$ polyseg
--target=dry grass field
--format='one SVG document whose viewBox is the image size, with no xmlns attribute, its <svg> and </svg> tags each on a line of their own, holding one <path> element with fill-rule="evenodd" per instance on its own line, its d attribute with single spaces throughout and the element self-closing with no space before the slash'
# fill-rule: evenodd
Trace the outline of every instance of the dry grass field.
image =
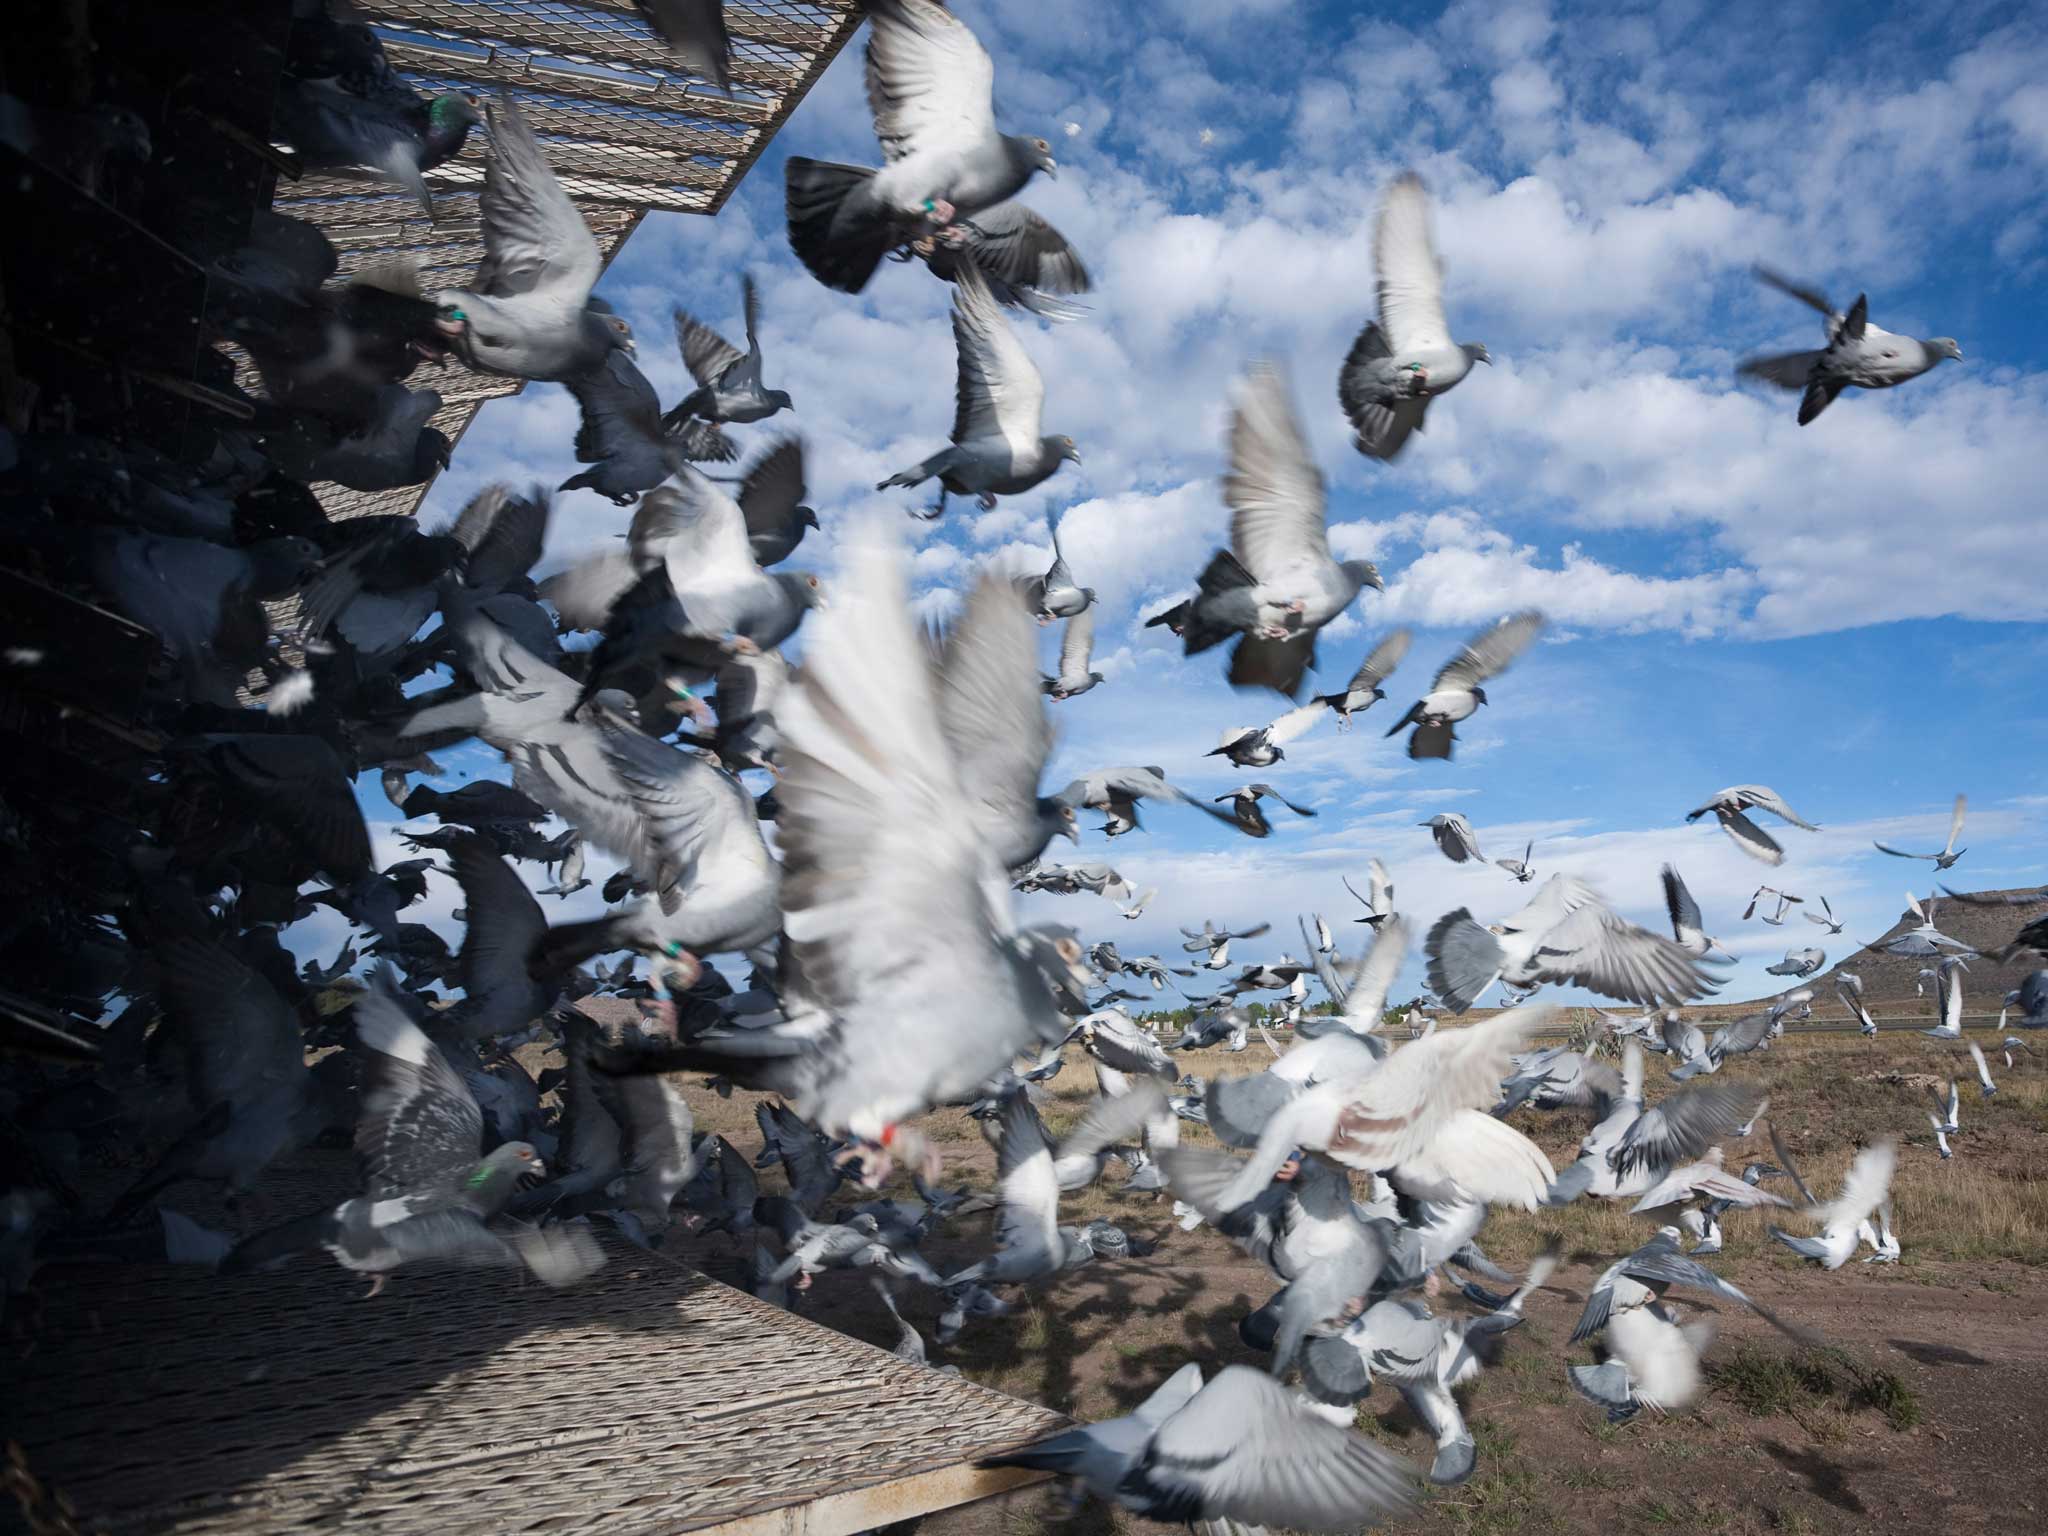
<svg viewBox="0 0 2048 1536">
<path fill-rule="evenodd" d="M 1711 1390 L 1690 1412 L 1613 1427 L 1565 1386 L 1565 1363 L 1594 1357 L 1565 1344 L 1592 1276 L 1651 1231 L 1619 1205 L 1583 1201 L 1558 1211 L 1495 1213 L 1480 1241 L 1502 1266 L 1518 1270 L 1551 1235 L 1562 1239 L 1567 1258 L 1490 1370 L 1462 1394 L 1481 1451 L 1477 1475 L 1462 1488 L 1430 1491 L 1421 1529 L 1452 1532 L 1835 1532 L 1937 1527 L 1952 1533 L 2048 1522 L 2048 1476 L 2039 1453 L 2048 1425 L 2048 1049 L 2008 1070 L 1992 1049 L 1998 1095 L 1981 1101 L 1963 1048 L 1890 1031 L 1871 1041 L 1852 1034 L 1792 1036 L 1725 1070 L 1766 1084 L 1773 1118 L 1817 1194 L 1830 1195 L 1858 1144 L 1889 1134 L 1901 1143 L 1894 1195 L 1903 1261 L 1820 1273 L 1767 1238 L 1762 1220 L 1730 1212 L 1719 1272 L 1827 1341 L 1821 1350 L 1798 1351 L 1749 1315 L 1674 1292 L 1680 1311 L 1715 1320 Z M 1157 1248 L 1148 1256 L 1073 1270 L 1001 1319 L 977 1321 L 933 1362 L 1088 1420 L 1124 1412 L 1181 1363 L 1251 1359 L 1236 1339 L 1237 1318 L 1270 1295 L 1274 1282 L 1209 1228 L 1180 1232 L 1165 1198 L 1122 1195 L 1110 1184 L 1068 1199 L 1063 1220 L 1108 1217 Z M 927 1521 L 929 1536 L 992 1536 L 1144 1530 L 1144 1523 L 1095 1505 L 1072 1514 L 1058 1496 L 1037 1490 Z M 887 1347 L 895 1333 L 862 1277 L 828 1273 L 802 1302 L 806 1314 Z M 964 1113 L 933 1117 L 949 1186 L 988 1187 L 994 1162 Z M 1360 1426 L 1425 1465 L 1431 1446 L 1398 1398 L 1384 1388 L 1360 1407 Z M 1045 1116 L 1058 1132 L 1093 1094 L 1093 1075 L 1078 1047 L 1046 1091 Z M 1955 1158 L 1940 1161 L 1927 1123 L 1928 1089 L 1955 1076 L 1965 1090 Z M 758 1146 L 750 1095 L 698 1098 L 699 1123 L 749 1151 Z M 1516 1120 L 1560 1166 L 1573 1155 L 1585 1119 L 1521 1111 Z M 691 1242 L 688 1257 L 715 1273 L 743 1283 L 748 1251 L 716 1235 Z M 1248 1053 L 1186 1052 L 1185 1068 L 1207 1077 L 1258 1070 L 1270 1059 L 1256 1042 Z M 986 1216 L 927 1244 L 941 1270 L 987 1245 Z M 1771 1154 L 1761 1126 L 1753 1140 L 1727 1147 L 1730 1166 Z M 935 1299 L 910 1293 L 904 1310 L 929 1335 Z M 1669 1088 L 1662 1058 L 1648 1066 L 1650 1097 Z"/>
</svg>

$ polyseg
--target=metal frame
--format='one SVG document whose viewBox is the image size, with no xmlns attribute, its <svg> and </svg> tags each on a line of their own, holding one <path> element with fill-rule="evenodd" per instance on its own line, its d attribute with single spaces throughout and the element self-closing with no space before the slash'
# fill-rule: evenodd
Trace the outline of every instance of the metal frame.
<svg viewBox="0 0 2048 1536">
<path fill-rule="evenodd" d="M 856 0 L 729 0 L 725 14 L 732 41 L 732 97 L 685 69 L 627 0 L 352 0 L 354 11 L 376 29 L 397 72 L 422 90 L 515 95 L 570 196 L 595 233 L 608 266 L 648 210 L 715 215 L 864 17 Z M 475 131 L 459 156 L 426 175 L 437 205 L 431 224 L 409 196 L 366 173 L 326 173 L 278 183 L 274 207 L 322 226 L 336 247 L 343 277 L 398 257 L 412 261 L 433 287 L 465 281 L 481 255 L 475 190 L 482 182 L 487 135 Z M 484 401 L 519 392 L 521 381 L 458 372 L 414 381 L 440 390 L 445 404 L 432 423 L 458 443 Z M 313 488 L 331 516 L 413 513 L 432 482 L 392 492 L 362 493 L 327 483 Z"/>
</svg>

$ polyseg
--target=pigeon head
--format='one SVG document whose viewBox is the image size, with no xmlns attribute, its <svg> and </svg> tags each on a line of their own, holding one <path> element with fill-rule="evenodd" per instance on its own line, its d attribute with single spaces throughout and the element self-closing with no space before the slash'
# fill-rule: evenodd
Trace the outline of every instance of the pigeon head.
<svg viewBox="0 0 2048 1536">
<path fill-rule="evenodd" d="M 784 390 L 765 390 L 763 397 L 768 404 L 776 410 L 793 410 L 793 398 Z"/>
<path fill-rule="evenodd" d="M 1491 365 L 1491 359 L 1489 350 L 1484 344 L 1476 343 L 1465 343 L 1460 345 L 1460 349 L 1469 361 L 1483 363 Z"/>
<path fill-rule="evenodd" d="M 1051 436 L 1044 440 L 1045 444 L 1057 452 L 1061 461 L 1072 462 L 1078 465 L 1083 461 L 1071 436 Z"/>
<path fill-rule="evenodd" d="M 631 325 L 624 317 L 614 314 L 602 314 L 594 317 L 600 325 L 605 335 L 607 345 L 613 350 L 623 350 L 630 356 L 637 356 L 637 347 Z"/>
<path fill-rule="evenodd" d="M 1488 704 L 1489 700 L 1483 687 L 1476 685 L 1472 685 L 1469 690 L 1476 703 L 1482 705 Z"/>
<path fill-rule="evenodd" d="M 471 127 L 481 124 L 482 118 L 475 102 L 463 94 L 450 92 L 435 96 L 428 104 L 428 127 L 426 137 L 433 151 L 447 150 L 451 154 L 460 149 Z"/>
<path fill-rule="evenodd" d="M 815 511 L 807 506 L 799 505 L 795 510 L 795 516 L 800 526 L 810 529 L 817 529 L 821 527 L 818 517 Z"/>
<path fill-rule="evenodd" d="M 795 602 L 808 609 L 823 610 L 829 606 L 822 581 L 815 573 L 803 572 L 784 572 L 776 574 L 776 580 Z"/>
<path fill-rule="evenodd" d="M 1041 137 L 1019 136 L 1011 138 L 1011 144 L 1021 162 L 1057 180 L 1058 169 L 1049 141 Z"/>
<path fill-rule="evenodd" d="M 467 1190 L 480 1194 L 486 1199 L 508 1199 L 515 1186 L 529 1178 L 536 1180 L 545 1176 L 546 1166 L 532 1145 L 524 1142 L 508 1142 L 492 1150 L 477 1166 L 466 1181 Z"/>
<path fill-rule="evenodd" d="M 1958 342 L 1953 338 L 1939 337 L 1926 340 L 1923 345 L 1929 354 L 1937 360 L 1947 360 L 1964 361 Z"/>
<path fill-rule="evenodd" d="M 1361 586 L 1369 586 L 1377 591 L 1384 591 L 1384 582 L 1375 564 L 1367 559 L 1343 561 L 1341 568 Z"/>
</svg>

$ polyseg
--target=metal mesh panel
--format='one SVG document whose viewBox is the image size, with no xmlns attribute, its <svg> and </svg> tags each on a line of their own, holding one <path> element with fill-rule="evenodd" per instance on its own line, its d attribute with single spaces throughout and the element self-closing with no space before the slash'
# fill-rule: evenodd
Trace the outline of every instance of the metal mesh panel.
<svg viewBox="0 0 2048 1536">
<path fill-rule="evenodd" d="M 866 1498 L 836 1529 L 852 1531 L 994 1491 L 1018 1479 L 972 1471 L 973 1461 L 1067 1427 L 1060 1414 L 921 1367 L 767 1305 L 661 1256 L 607 1241 L 608 1265 L 584 1284 L 555 1293 L 518 1271 L 402 1269 L 378 1299 L 360 1301 L 366 1283 L 316 1254 L 274 1274 L 223 1277 L 197 1269 L 106 1264 L 44 1270 L 39 1347 L 14 1357 L 0 1402 L 0 1437 L 20 1443 L 25 1465 L 77 1505 L 83 1528 L 100 1532 L 279 1533 L 341 1528 L 393 1533 L 603 1532 L 610 1536 L 707 1530 L 747 1517 Z M 345 1154 L 307 1154 L 267 1179 L 242 1217 L 257 1226 L 331 1204 L 352 1182 Z"/>
<path fill-rule="evenodd" d="M 728 98 L 683 67 L 627 0 L 354 0 L 353 9 L 376 29 L 396 70 L 423 92 L 511 93 L 517 98 L 568 195 L 576 202 L 609 262 L 647 209 L 714 214 L 862 19 L 856 0 L 731 0 L 724 11 L 732 43 L 733 96 Z M 489 140 L 477 130 L 457 157 L 426 175 L 436 199 L 431 224 L 410 197 L 364 173 L 324 173 L 278 183 L 277 210 L 322 226 L 336 246 L 343 277 L 398 256 L 416 264 L 427 290 L 468 282 L 481 255 L 477 199 Z M 432 423 L 458 441 L 483 400 L 517 392 L 520 383 L 458 372 L 414 381 L 439 389 L 446 403 Z M 412 512 L 429 487 L 365 494 L 325 483 L 312 488 L 332 516 Z"/>
</svg>

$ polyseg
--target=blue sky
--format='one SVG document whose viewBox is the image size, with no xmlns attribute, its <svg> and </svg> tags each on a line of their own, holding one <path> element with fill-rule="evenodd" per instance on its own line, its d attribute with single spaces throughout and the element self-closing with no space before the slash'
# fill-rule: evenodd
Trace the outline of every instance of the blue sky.
<svg viewBox="0 0 2048 1536">
<path fill-rule="evenodd" d="M 1062 175 L 1026 194 L 1083 252 L 1098 280 L 1087 320 L 1019 329 L 1048 380 L 1047 430 L 1072 434 L 1085 454 L 1038 495 L 915 531 L 921 601 L 943 611 L 983 564 L 1043 567 L 1047 507 L 1062 509 L 1068 558 L 1103 599 L 1096 660 L 1110 682 L 1054 710 L 1063 735 L 1052 778 L 1108 762 L 1151 762 L 1205 795 L 1263 776 L 1321 811 L 1257 843 L 1163 807 L 1142 834 L 1053 856 L 1109 862 L 1161 895 L 1138 924 L 1088 895 L 1024 904 L 1140 953 L 1170 945 L 1176 925 L 1272 918 L 1259 959 L 1288 946 L 1296 912 L 1349 910 L 1339 879 L 1378 854 L 1395 872 L 1400 905 L 1425 921 L 1458 904 L 1489 920 L 1521 904 L 1505 874 L 1448 865 L 1415 823 L 1442 808 L 1466 813 L 1492 858 L 1535 838 L 1537 869 L 1587 875 L 1624 911 L 1660 919 L 1656 866 L 1674 860 L 1744 962 L 1726 996 L 1768 993 L 1761 967 L 1809 934 L 1737 921 L 1758 879 L 1831 901 L 1856 936 L 1875 937 L 1929 870 L 1873 853 L 1870 837 L 1939 847 L 1954 793 L 1971 794 L 1969 884 L 2037 882 L 2048 864 L 2048 560 L 2039 531 L 2048 442 L 2048 22 L 2019 5 L 1360 6 L 1272 0 L 1039 0 L 1025 6 L 958 1 L 995 59 L 1003 125 L 1053 140 Z M 666 316 L 679 303 L 736 334 L 739 270 L 762 282 L 769 382 L 791 390 L 797 410 L 751 431 L 746 450 L 800 429 L 823 524 L 795 561 L 831 573 L 834 529 L 921 496 L 870 487 L 945 441 L 955 372 L 945 288 L 916 267 L 887 267 L 859 298 L 828 292 L 797 266 L 782 235 L 782 161 L 788 153 L 874 163 L 855 39 L 716 219 L 650 215 L 600 288 L 639 329 L 642 365 L 668 401 L 684 390 Z M 1329 686 L 1394 622 L 1419 631 L 1387 705 L 1344 737 L 1322 726 L 1276 768 L 1245 776 L 1203 756 L 1223 727 L 1268 720 L 1285 701 L 1228 689 L 1218 653 L 1185 661 L 1142 619 L 1183 592 L 1228 525 L 1216 483 L 1232 381 L 1257 356 L 1283 361 L 1330 485 L 1334 547 L 1378 560 L 1388 584 L 1325 633 Z M 1488 344 L 1496 361 L 1432 408 L 1429 428 L 1391 468 L 1357 456 L 1335 400 L 1336 366 L 1372 307 L 1371 219 L 1384 184 L 1411 165 L 1432 189 L 1453 334 Z M 1757 260 L 1820 284 L 1843 306 L 1860 290 L 1887 329 L 1959 338 L 1966 359 L 1889 394 L 1854 393 L 1802 431 L 1792 398 L 1734 387 L 1736 357 L 1815 344 L 1818 316 L 1750 280 Z M 1495 687 L 1452 764 L 1412 764 L 1380 734 L 1474 626 L 1531 604 L 1552 614 L 1553 632 Z M 485 407 L 422 514 L 431 523 L 490 480 L 559 482 L 573 472 L 574 403 L 556 386 Z M 1736 782 L 1771 783 L 1824 832 L 1785 834 L 1790 859 L 1775 877 L 1682 813 Z M 549 566 L 605 543 L 629 514 L 583 492 L 559 500 Z"/>
</svg>

